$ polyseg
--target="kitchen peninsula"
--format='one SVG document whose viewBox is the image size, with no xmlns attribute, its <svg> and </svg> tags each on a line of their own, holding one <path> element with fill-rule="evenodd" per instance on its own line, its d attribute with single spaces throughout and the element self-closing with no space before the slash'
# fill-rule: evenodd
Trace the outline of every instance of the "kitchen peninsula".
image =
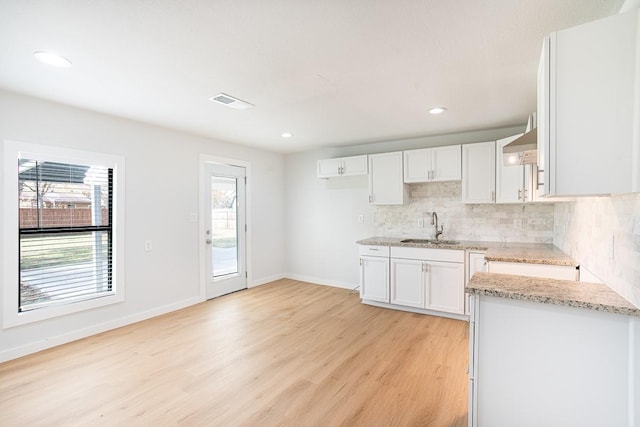
<svg viewBox="0 0 640 427">
<path fill-rule="evenodd" d="M 570 425 L 582 426 L 593 425 L 637 426 L 640 409 L 640 310 L 604 284 L 588 283 L 479 272 L 471 279 L 466 288 L 471 297 L 470 311 L 469 414 L 471 425 L 509 426 Z"/>
</svg>

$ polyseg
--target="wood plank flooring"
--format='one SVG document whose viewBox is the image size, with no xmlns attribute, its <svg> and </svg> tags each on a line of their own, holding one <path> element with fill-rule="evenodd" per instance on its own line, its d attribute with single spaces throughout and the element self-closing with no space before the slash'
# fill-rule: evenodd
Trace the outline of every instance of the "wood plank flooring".
<svg viewBox="0 0 640 427">
<path fill-rule="evenodd" d="M 222 297 L 172 313 L 15 360 L 0 364 L 0 424 L 10 426 L 118 426 L 155 425 L 260 426 L 464 426 L 467 422 L 468 326 L 466 322 L 378 308 L 361 304 L 358 295 L 345 290 L 284 279 L 262 286 Z"/>
</svg>

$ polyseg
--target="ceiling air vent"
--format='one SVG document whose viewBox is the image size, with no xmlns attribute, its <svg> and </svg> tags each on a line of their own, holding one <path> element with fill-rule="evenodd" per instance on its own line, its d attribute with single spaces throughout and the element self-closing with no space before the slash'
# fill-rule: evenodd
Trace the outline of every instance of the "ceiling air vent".
<svg viewBox="0 0 640 427">
<path fill-rule="evenodd" d="M 220 93 L 210 98 L 210 100 L 221 104 L 231 108 L 238 109 L 242 110 L 247 109 L 254 107 L 254 105 L 231 96 L 223 93 Z"/>
</svg>

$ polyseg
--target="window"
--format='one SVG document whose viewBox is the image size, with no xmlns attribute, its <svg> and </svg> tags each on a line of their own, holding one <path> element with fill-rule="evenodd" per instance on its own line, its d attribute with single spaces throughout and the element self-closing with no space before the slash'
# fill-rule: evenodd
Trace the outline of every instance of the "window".
<svg viewBox="0 0 640 427">
<path fill-rule="evenodd" d="M 5 239 L 4 327 L 12 326 L 97 307 L 123 300 L 122 265 L 122 213 L 124 162 L 120 157 L 5 141 L 5 191 L 6 213 L 4 233 Z"/>
</svg>

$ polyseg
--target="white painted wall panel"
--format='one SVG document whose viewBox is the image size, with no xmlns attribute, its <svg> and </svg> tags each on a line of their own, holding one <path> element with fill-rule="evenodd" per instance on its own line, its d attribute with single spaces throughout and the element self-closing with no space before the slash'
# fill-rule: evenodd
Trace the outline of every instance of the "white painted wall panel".
<svg viewBox="0 0 640 427">
<path fill-rule="evenodd" d="M 0 140 L 6 139 L 59 146 L 124 156 L 126 161 L 126 202 L 125 263 L 126 299 L 124 303 L 28 325 L 0 330 L 0 360 L 120 325 L 196 302 L 199 297 L 198 224 L 189 222 L 189 214 L 198 212 L 198 161 L 200 153 L 247 161 L 252 165 L 251 203 L 253 223 L 250 232 L 253 263 L 248 267 L 254 284 L 283 276 L 284 269 L 284 160 L 282 155 L 213 140 L 6 92 L 0 92 Z M 144 252 L 144 240 L 153 240 L 153 252 Z M 315 176 L 315 163 L 308 171 Z"/>
</svg>

